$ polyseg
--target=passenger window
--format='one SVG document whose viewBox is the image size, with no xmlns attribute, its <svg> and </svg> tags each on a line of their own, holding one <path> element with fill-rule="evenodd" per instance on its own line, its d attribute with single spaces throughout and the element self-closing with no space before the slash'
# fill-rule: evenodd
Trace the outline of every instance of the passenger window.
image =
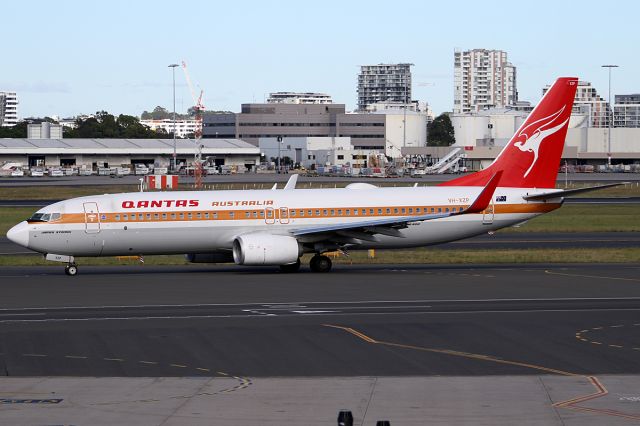
<svg viewBox="0 0 640 426">
<path fill-rule="evenodd" d="M 342 211 L 340 208 L 338 211 L 338 215 L 341 216 L 342 215 Z"/>
<path fill-rule="evenodd" d="M 210 217 L 210 216 L 209 212 L 205 212 L 204 215 L 205 219 L 209 219 Z"/>
<path fill-rule="evenodd" d="M 167 215 L 166 213 L 162 213 L 162 219 L 165 220 L 167 219 Z"/>
<path fill-rule="evenodd" d="M 142 221 L 144 219 L 144 215 L 141 213 L 139 213 L 138 217 L 139 221 Z"/>
<path fill-rule="evenodd" d="M 327 209 L 323 210 L 323 215 L 326 216 L 328 215 L 328 211 L 326 210 Z"/>
<path fill-rule="evenodd" d="M 406 209 L 404 208 L 402 208 L 401 211 L 402 214 L 405 214 L 406 213 Z"/>
<path fill-rule="evenodd" d="M 445 212 L 449 212 L 449 208 L 445 208 Z"/>
<path fill-rule="evenodd" d="M 335 215 L 335 210 L 332 209 L 330 212 L 332 217 L 333 216 Z"/>
<path fill-rule="evenodd" d="M 398 209 L 396 208 L 394 208 L 394 213 L 397 214 L 398 213 Z"/>
<path fill-rule="evenodd" d="M 291 216 L 296 216 L 296 210 L 291 210 Z"/>
<path fill-rule="evenodd" d="M 120 215 L 118 214 L 115 215 L 115 220 L 118 221 L 120 221 Z"/>
<path fill-rule="evenodd" d="M 304 210 L 300 210 L 300 217 L 303 217 L 305 214 Z"/>
<path fill-rule="evenodd" d="M 441 213 L 442 212 L 442 208 L 438 208 L 438 213 Z"/>
<path fill-rule="evenodd" d="M 409 214 L 412 214 L 413 212 L 413 208 L 409 208 Z M 404 213 L 404 208 L 403 211 Z"/>
<path fill-rule="evenodd" d="M 176 213 L 171 213 L 171 217 L 172 219 L 176 219 Z"/>
<path fill-rule="evenodd" d="M 259 215 L 260 215 L 261 218 L 264 218 L 264 211 L 260 211 Z"/>
<path fill-rule="evenodd" d="M 159 215 L 158 213 L 154 213 L 154 219 L 157 220 L 159 219 Z"/>
<path fill-rule="evenodd" d="M 180 219 L 184 219 L 184 213 L 181 212 L 179 215 Z"/>
<path fill-rule="evenodd" d="M 147 220 L 150 220 L 151 219 L 151 215 L 152 214 L 148 213 L 146 215 Z"/>
<path fill-rule="evenodd" d="M 318 216 L 320 215 L 320 210 L 315 210 L 315 215 Z"/>
<path fill-rule="evenodd" d="M 124 221 L 128 220 L 128 214 L 123 214 L 123 220 L 126 220 Z"/>
<path fill-rule="evenodd" d="M 390 213 L 390 209 L 388 207 L 386 210 L 387 215 L 388 214 Z"/>
<path fill-rule="evenodd" d="M 256 218 L 258 217 L 258 213 L 257 211 L 253 211 L 253 217 Z"/>
<path fill-rule="evenodd" d="M 379 215 L 382 214 L 382 209 L 378 209 L 378 213 Z"/>
<path fill-rule="evenodd" d="M 198 219 L 202 219 L 202 215 L 201 212 L 200 212 L 196 213 L 197 220 Z"/>
<path fill-rule="evenodd" d="M 245 213 L 245 218 L 250 218 L 250 213 L 251 212 L 247 211 Z"/>
<path fill-rule="evenodd" d="M 230 218 L 233 219 L 234 219 L 235 215 L 235 212 L 230 212 L 229 215 Z"/>
<path fill-rule="evenodd" d="M 416 208 L 416 213 L 418 213 L 418 215 L 421 211 L 421 209 L 420 208 Z"/>
<path fill-rule="evenodd" d="M 431 211 L 431 213 L 434 213 L 434 209 L 432 206 Z"/>
<path fill-rule="evenodd" d="M 190 221 L 193 217 L 192 213 L 190 212 L 188 213 L 187 214 L 188 219 L 190 219 Z"/>
<path fill-rule="evenodd" d="M 213 219 L 218 219 L 218 214 L 219 213 L 215 212 L 213 214 Z"/>
</svg>

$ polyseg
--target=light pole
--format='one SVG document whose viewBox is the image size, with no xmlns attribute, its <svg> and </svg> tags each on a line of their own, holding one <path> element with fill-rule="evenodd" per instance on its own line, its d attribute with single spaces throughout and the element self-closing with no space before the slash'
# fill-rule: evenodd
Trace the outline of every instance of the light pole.
<svg viewBox="0 0 640 426">
<path fill-rule="evenodd" d="M 178 64 L 171 64 L 167 66 L 172 68 L 173 90 L 173 150 L 172 165 L 171 170 L 175 174 L 177 165 L 176 134 L 176 108 L 175 85 L 175 68 L 179 66 Z"/>
<path fill-rule="evenodd" d="M 617 68 L 618 65 L 609 64 L 607 65 L 602 65 L 603 68 L 608 68 L 608 99 L 609 107 L 611 112 L 611 116 L 609 117 L 608 124 L 609 129 L 608 134 L 608 166 L 611 167 L 611 140 L 612 126 L 614 117 L 613 110 L 613 105 L 611 99 L 611 74 L 612 68 Z"/>
</svg>

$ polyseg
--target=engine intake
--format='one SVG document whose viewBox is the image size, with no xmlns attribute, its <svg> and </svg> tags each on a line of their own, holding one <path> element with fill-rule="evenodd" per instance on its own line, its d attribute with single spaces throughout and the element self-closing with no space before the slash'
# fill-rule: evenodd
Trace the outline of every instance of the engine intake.
<svg viewBox="0 0 640 426">
<path fill-rule="evenodd" d="M 302 254 L 302 249 L 295 238 L 288 236 L 263 233 L 253 233 L 236 237 L 233 243 L 233 258 L 236 264 L 245 265 L 283 265 L 295 263 Z"/>
</svg>

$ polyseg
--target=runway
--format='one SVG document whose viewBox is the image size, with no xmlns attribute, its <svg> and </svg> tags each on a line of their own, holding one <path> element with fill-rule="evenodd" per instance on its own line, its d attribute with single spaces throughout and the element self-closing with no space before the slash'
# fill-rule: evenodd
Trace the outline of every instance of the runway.
<svg viewBox="0 0 640 426">
<path fill-rule="evenodd" d="M 494 234 L 485 234 L 467 239 L 439 245 L 432 247 L 443 250 L 462 249 L 512 249 L 543 248 L 550 249 L 573 248 L 617 248 L 640 247 L 640 232 L 595 232 L 565 233 L 557 232 L 551 233 L 529 232 L 498 232 Z M 37 253 L 13 243 L 5 237 L 0 237 L 0 255 L 24 254 L 29 255 L 39 255 Z"/>
<path fill-rule="evenodd" d="M 9 376 L 158 376 L 209 375 L 215 370 L 246 377 L 289 376 L 384 376 L 540 374 L 528 364 L 583 374 L 640 374 L 637 342 L 640 335 L 640 269 L 639 265 L 439 266 L 339 266 L 330 274 L 279 274 L 266 269 L 258 270 L 234 267 L 84 267 L 81 275 L 71 278 L 49 267 L 0 268 L 2 298 L 0 314 L 0 370 Z M 507 365 L 471 357 L 453 356 L 424 350 L 443 350 L 515 360 L 523 365 Z M 393 346 L 371 344 L 371 340 L 387 342 Z"/>
</svg>

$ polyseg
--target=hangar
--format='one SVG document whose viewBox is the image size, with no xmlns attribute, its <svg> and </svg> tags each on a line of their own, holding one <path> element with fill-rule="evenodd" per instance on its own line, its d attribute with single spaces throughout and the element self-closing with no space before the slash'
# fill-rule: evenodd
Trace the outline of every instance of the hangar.
<svg viewBox="0 0 640 426">
<path fill-rule="evenodd" d="M 129 167 L 137 164 L 152 165 L 156 167 L 169 167 L 173 153 L 173 139 L 11 139 L 0 139 L 0 163 L 20 163 L 25 167 L 73 167 L 94 169 L 105 167 Z M 239 139 L 200 139 L 202 159 L 213 165 L 243 166 L 251 171 L 260 161 L 260 149 Z M 176 139 L 176 152 L 177 164 L 192 164 L 196 152 L 195 140 L 183 139 Z"/>
</svg>

